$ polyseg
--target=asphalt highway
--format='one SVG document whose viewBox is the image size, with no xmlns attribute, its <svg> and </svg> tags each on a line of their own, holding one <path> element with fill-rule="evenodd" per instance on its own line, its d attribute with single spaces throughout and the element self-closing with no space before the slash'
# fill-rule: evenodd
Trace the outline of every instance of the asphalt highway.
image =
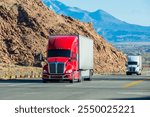
<svg viewBox="0 0 150 117">
<path fill-rule="evenodd" d="M 126 99 L 129 100 L 150 100 L 150 76 L 140 76 L 132 75 L 134 76 L 118 75 L 94 75 L 93 80 L 91 81 L 84 81 L 80 83 L 76 83 L 72 84 L 68 82 L 62 82 L 64 81 L 57 82 L 53 81 L 53 82 L 46 83 L 42 83 L 42 79 L 29 79 L 9 80 L 0 80 L 0 99 L 3 100 L 113 100 L 117 99 L 122 100 Z"/>
</svg>

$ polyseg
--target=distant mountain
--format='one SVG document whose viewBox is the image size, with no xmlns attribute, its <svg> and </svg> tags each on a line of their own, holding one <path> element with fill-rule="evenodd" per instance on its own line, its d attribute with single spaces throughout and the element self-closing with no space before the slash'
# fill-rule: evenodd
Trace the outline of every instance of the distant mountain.
<svg viewBox="0 0 150 117">
<path fill-rule="evenodd" d="M 56 0 L 42 0 L 44 4 L 54 11 L 58 14 L 63 14 L 67 16 L 69 16 L 84 22 L 92 22 L 96 31 L 101 35 L 107 40 L 110 42 L 150 42 L 150 27 L 142 26 L 131 24 L 129 24 L 116 18 L 109 14 L 104 11 L 100 10 L 94 11 L 96 12 L 91 12 L 80 9 L 76 7 L 70 7 Z"/>
</svg>

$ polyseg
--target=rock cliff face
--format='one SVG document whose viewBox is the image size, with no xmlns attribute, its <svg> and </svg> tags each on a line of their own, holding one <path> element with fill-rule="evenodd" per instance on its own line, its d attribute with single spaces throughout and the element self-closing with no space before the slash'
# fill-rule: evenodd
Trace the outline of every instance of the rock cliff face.
<svg viewBox="0 0 150 117">
<path fill-rule="evenodd" d="M 94 41 L 94 67 L 95 73 L 121 72 L 125 71 L 125 63 L 126 59 L 125 56 L 111 45 L 106 42 L 102 37 L 97 34 L 93 28 L 91 23 L 83 23 L 70 17 L 65 16 L 56 14 L 45 6 L 43 4 L 40 0 L 0 0 L 0 63 L 9 63 L 23 65 L 31 65 L 33 62 L 33 56 L 35 49 L 39 52 L 45 52 L 48 39 L 50 35 L 65 35 L 78 34 L 92 38 Z"/>
</svg>

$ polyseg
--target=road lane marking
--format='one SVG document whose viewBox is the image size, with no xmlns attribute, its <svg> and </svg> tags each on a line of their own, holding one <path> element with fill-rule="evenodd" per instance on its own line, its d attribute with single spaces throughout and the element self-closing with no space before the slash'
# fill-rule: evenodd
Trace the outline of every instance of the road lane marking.
<svg viewBox="0 0 150 117">
<path fill-rule="evenodd" d="M 10 83 L 12 84 L 6 86 L 10 87 L 14 87 L 18 86 L 29 85 L 31 83 L 16 83 L 14 84 Z"/>
<path fill-rule="evenodd" d="M 27 85 L 27 83 L 23 83 L 19 84 L 20 83 L 16 84 L 17 83 L 13 84 L 14 83 L 7 84 L 3 83 L 5 84 L 0 84 L 0 88 L 4 88 L 8 87 L 6 88 L 11 87 L 22 86 Z"/>
<path fill-rule="evenodd" d="M 141 83 L 145 81 L 143 80 L 137 80 L 139 81 L 134 81 L 124 85 L 123 87 L 126 88 L 128 88 Z"/>
<path fill-rule="evenodd" d="M 27 93 L 22 94 L 24 95 L 31 95 L 40 94 L 40 92 L 29 92 Z"/>
<path fill-rule="evenodd" d="M 113 89 L 120 88 L 120 86 L 90 86 L 82 85 L 84 86 L 78 85 L 79 86 L 75 85 L 67 85 L 66 87 L 74 88 L 78 89 L 76 88 L 89 89 L 87 88 L 92 89 L 101 89 L 99 88 L 104 89 Z"/>
<path fill-rule="evenodd" d="M 76 86 L 84 84 L 82 83 L 83 82 L 79 83 L 67 84 L 64 86 L 69 87 Z"/>
<path fill-rule="evenodd" d="M 150 92 L 118 92 L 118 94 L 131 95 L 138 95 L 149 96 L 150 94 Z"/>
</svg>

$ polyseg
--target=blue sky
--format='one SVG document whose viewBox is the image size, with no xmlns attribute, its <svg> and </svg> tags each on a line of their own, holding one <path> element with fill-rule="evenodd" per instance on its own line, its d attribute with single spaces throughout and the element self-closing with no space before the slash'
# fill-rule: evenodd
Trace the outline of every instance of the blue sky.
<svg viewBox="0 0 150 117">
<path fill-rule="evenodd" d="M 65 3 L 67 5 L 81 8 L 82 9 L 90 11 L 94 11 L 100 9 L 105 11 L 119 19 L 132 24 L 136 24 L 146 26 L 150 26 L 150 0 L 58 0 L 61 2 Z"/>
</svg>

